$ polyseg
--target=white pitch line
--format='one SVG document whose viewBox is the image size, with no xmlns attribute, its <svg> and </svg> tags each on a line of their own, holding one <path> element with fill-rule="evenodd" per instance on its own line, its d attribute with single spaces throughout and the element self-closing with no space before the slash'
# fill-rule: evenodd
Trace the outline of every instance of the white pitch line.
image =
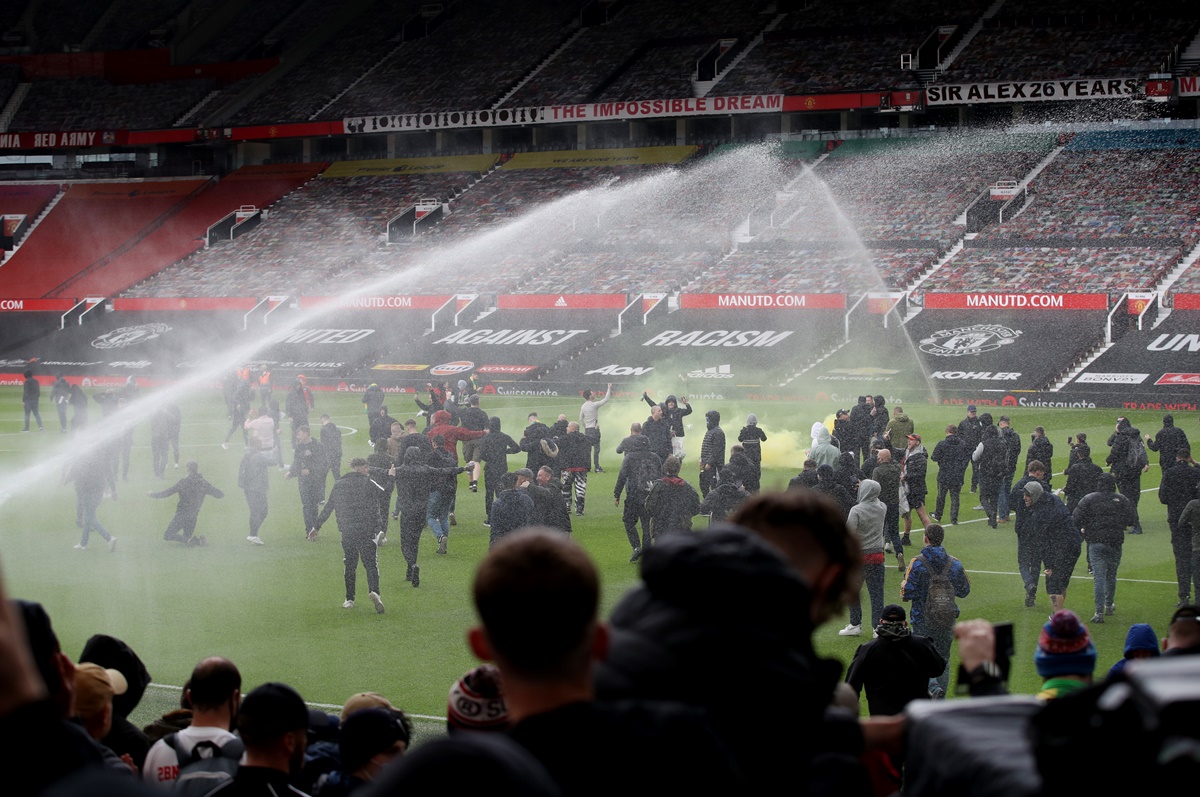
<svg viewBox="0 0 1200 797">
<path fill-rule="evenodd" d="M 1117 578 L 1117 582 L 1151 584 L 1176 585 L 1176 581 L 1167 581 L 1140 579 Z M 966 570 L 970 574 L 981 574 L 1011 576 L 1020 576 L 1021 574 L 1016 572 L 998 571 Z M 1072 575 L 1072 580 L 1094 580 L 1093 576 L 1087 575 Z"/>
<path fill-rule="evenodd" d="M 326 710 L 335 710 L 340 712 L 343 707 L 342 705 L 311 702 L 306 701 L 306 705 L 315 708 Z M 405 712 L 408 717 L 420 719 L 445 722 L 447 718 L 439 716 L 409 713 Z M 154 683 L 153 682 L 148 685 L 152 687 L 176 691 L 183 691 L 183 686 Z"/>
</svg>

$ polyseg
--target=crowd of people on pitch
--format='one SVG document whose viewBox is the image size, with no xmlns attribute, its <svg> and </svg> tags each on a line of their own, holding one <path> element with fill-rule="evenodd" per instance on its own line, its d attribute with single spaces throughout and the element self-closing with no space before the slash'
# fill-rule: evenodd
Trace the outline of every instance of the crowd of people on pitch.
<svg viewBox="0 0 1200 797">
<path fill-rule="evenodd" d="M 118 482 L 128 482 L 136 423 L 125 418 L 116 434 L 106 436 L 101 443 L 83 446 L 62 473 L 62 484 L 73 484 L 76 497 L 76 526 L 81 529 L 81 538 L 74 548 L 86 550 L 91 532 L 97 533 L 106 543 L 110 551 L 115 551 L 116 538 L 107 531 L 97 518 L 97 510 L 105 496 L 117 501 Z M 57 375 L 50 389 L 50 396 L 62 433 L 79 433 L 89 426 L 91 401 L 99 405 L 104 423 L 110 426 L 117 414 L 137 398 L 139 390 L 132 376 L 119 388 L 106 388 L 93 393 L 90 399 L 79 383 L 71 384 L 61 375 Z M 163 481 L 173 454 L 175 470 L 179 468 L 182 412 L 175 402 L 165 402 L 154 407 L 149 413 L 150 441 L 154 479 Z M 24 416 L 23 434 L 31 432 L 31 422 L 35 422 L 40 433 L 45 431 L 40 409 L 42 388 L 32 369 L 23 371 L 22 401 Z M 175 492 L 174 487 L 161 494 L 150 492 L 151 497 L 165 497 Z M 189 475 L 196 475 L 195 462 L 187 462 Z"/>
<path fill-rule="evenodd" d="M 932 678 L 949 682 L 940 638 L 959 642 L 959 692 L 976 696 L 1003 696 L 1011 662 L 998 629 L 983 619 L 958 623 L 955 599 L 970 590 L 960 562 L 945 551 L 943 527 L 931 522 L 903 589 L 912 611 L 890 604 L 878 616 L 875 638 L 857 648 L 845 674 L 843 662 L 817 656 L 812 634 L 853 600 L 873 560 L 866 528 L 881 526 L 880 512 L 860 501 L 848 521 L 837 502 L 811 489 L 750 496 L 726 521 L 699 533 L 666 534 L 644 553 L 639 582 L 618 601 L 606 623 L 599 619 L 600 582 L 596 567 L 582 547 L 554 528 L 525 527 L 501 538 L 477 567 L 470 592 L 477 620 L 466 632 L 467 648 L 485 663 L 454 682 L 447 699 L 447 734 L 414 747 L 412 721 L 379 691 L 354 694 L 336 717 L 309 708 L 295 689 L 276 679 L 244 691 L 239 667 L 219 654 L 202 657 L 182 690 L 180 706 L 140 730 L 127 719 L 152 681 L 146 666 L 127 643 L 102 633 L 89 638 L 77 665 L 62 651 L 44 607 L 0 594 L 0 758 L 24 774 L 9 785 L 12 795 L 130 794 L 279 795 L 400 795 L 446 784 L 503 795 L 658 794 L 672 787 L 694 793 L 757 792 L 786 784 L 808 794 L 873 795 L 940 793 L 964 754 L 1019 749 L 1049 783 L 1052 764 L 1041 756 L 1045 726 L 1071 717 L 1054 741 L 1090 738 L 1087 717 L 1122 694 L 1113 687 L 1155 675 L 1148 658 L 1177 661 L 1195 678 L 1194 654 L 1200 654 L 1200 608 L 1178 607 L 1161 642 L 1145 623 L 1130 628 L 1124 656 L 1102 677 L 1088 627 L 1073 612 L 1058 609 L 1043 626 L 1032 662 L 1042 681 L 1037 700 L 954 704 L 950 713 L 928 709 Z M 922 739 L 966 716 L 978 730 L 930 749 Z M 1014 710 L 1023 719 L 1012 731 L 998 720 Z M 976 779 L 992 765 L 987 754 L 974 762 Z M 614 739 L 629 747 L 624 755 L 606 755 Z M 861 691 L 865 690 L 870 717 L 858 717 Z M 1164 766 L 1152 756 L 1142 767 Z"/>
</svg>

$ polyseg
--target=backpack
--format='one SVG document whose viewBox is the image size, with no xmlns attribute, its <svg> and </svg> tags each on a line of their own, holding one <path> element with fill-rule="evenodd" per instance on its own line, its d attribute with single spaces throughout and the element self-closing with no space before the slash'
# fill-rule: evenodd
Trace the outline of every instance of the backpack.
<svg viewBox="0 0 1200 797">
<path fill-rule="evenodd" d="M 944 569 L 940 572 L 935 571 L 923 554 L 916 557 L 923 562 L 930 575 L 930 581 L 922 612 L 924 623 L 932 628 L 943 629 L 952 628 L 957 620 L 957 611 L 955 589 L 949 577 L 955 558 L 949 557 Z"/>
<path fill-rule="evenodd" d="M 1126 459 L 1125 464 L 1130 473 L 1142 471 L 1148 464 L 1148 455 L 1143 441 L 1140 436 L 1130 436 L 1130 443 L 1126 453 Z"/>
<path fill-rule="evenodd" d="M 662 475 L 657 458 L 650 456 L 644 457 L 640 456 L 630 462 L 630 469 L 628 483 L 629 490 L 645 495 L 649 494 L 655 483 Z"/>
<path fill-rule="evenodd" d="M 202 797 L 233 778 L 244 750 L 244 744 L 240 738 L 233 739 L 220 746 L 211 741 L 200 741 L 189 750 L 183 747 L 176 732 L 164 737 L 164 742 L 174 750 L 179 762 L 178 773 L 173 786 L 173 792 L 191 797 Z"/>
</svg>

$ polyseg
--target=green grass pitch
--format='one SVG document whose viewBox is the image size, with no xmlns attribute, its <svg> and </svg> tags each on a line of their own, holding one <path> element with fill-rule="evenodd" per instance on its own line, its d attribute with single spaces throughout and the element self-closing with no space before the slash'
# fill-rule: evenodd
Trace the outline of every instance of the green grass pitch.
<svg viewBox="0 0 1200 797">
<path fill-rule="evenodd" d="M 421 587 L 405 583 L 395 521 L 379 559 L 386 614 L 375 615 L 359 574 L 359 606 L 344 610 L 341 553 L 333 522 L 315 543 L 305 542 L 297 486 L 273 469 L 269 516 L 261 534 L 264 547 L 247 544 L 247 507 L 235 481 L 241 441 L 226 452 L 219 446 L 228 425 L 219 393 L 201 391 L 183 404 L 182 461 L 197 459 L 205 476 L 227 494 L 223 500 L 207 499 L 198 529 L 209 545 L 191 550 L 161 540 L 176 500 L 151 500 L 146 491 L 160 489 L 185 471 L 170 469 L 165 483 L 152 479 L 148 421 L 138 425 L 129 482 L 120 482 L 118 501 L 105 500 L 98 513 L 102 523 L 120 539 L 114 554 L 98 542 L 77 552 L 73 489 L 51 478 L 14 490 L 12 478 L 36 460 L 71 454 L 83 441 L 61 433 L 49 401 L 41 402 L 47 432 L 23 434 L 19 390 L 0 390 L 0 558 L 10 594 L 45 603 L 66 652 L 74 658 L 92 633 L 108 633 L 128 641 L 148 665 L 155 684 L 132 719 L 144 724 L 178 702 L 177 690 L 200 657 L 225 654 L 240 666 L 247 688 L 270 679 L 288 681 L 313 703 L 337 706 L 355 691 L 378 690 L 411 713 L 430 718 L 419 728 L 422 735 L 439 732 L 449 686 L 475 663 L 463 639 L 474 618 L 468 589 L 475 567 L 488 548 L 482 496 L 461 488 L 448 556 L 436 556 L 432 534 L 421 538 Z M 1011 524 L 989 531 L 974 496 L 964 491 L 960 526 L 948 527 L 947 548 L 968 568 L 973 593 L 961 603 L 964 617 L 1014 621 L 1016 648 L 1012 690 L 1029 694 L 1040 686 L 1031 659 L 1050 604 L 1042 593 L 1035 609 L 1024 609 Z M 1177 597 L 1165 510 L 1157 501 L 1158 457 L 1152 454 L 1141 505 L 1145 535 L 1126 539 L 1114 618 L 1092 628 L 1102 673 L 1121 656 L 1126 632 L 1132 622 L 1150 622 L 1161 637 Z M 589 551 L 601 571 L 605 614 L 638 579 L 612 493 L 620 460 L 613 450 L 632 421 L 644 419 L 647 407 L 634 400 L 614 400 L 602 412 L 605 473 L 590 476 L 586 518 L 575 518 L 575 539 Z M 696 403 L 684 475 L 693 481 L 705 410 L 719 408 L 730 444 L 752 410 L 766 432 L 764 488 L 783 487 L 799 466 L 811 422 L 827 418 L 836 406 L 717 401 Z M 1055 470 L 1065 467 L 1067 435 L 1086 431 L 1101 461 L 1117 410 L 1015 410 L 1010 414 L 1027 447 L 1030 429 L 1042 424 L 1056 447 Z M 484 396 L 483 408 L 502 418 L 506 432 L 518 438 L 530 409 L 550 423 L 559 412 L 577 418 L 578 399 Z M 345 459 L 368 452 L 364 413 L 357 394 L 318 393 L 316 414 L 327 411 L 344 430 Z M 905 406 L 931 451 L 947 423 L 960 421 L 963 409 L 913 403 Z M 838 638 L 845 617 L 828 622 L 816 635 L 820 651 L 848 663 L 860 639 Z M 1087 620 L 1092 612 L 1092 584 L 1081 557 L 1065 603 Z M 1160 413 L 1131 413 L 1134 424 L 1151 435 L 1160 428 Z M 888 600 L 899 602 L 900 576 L 893 562 L 887 573 Z M 416 410 L 407 397 L 391 397 L 394 416 L 403 419 Z M 1176 423 L 1195 437 L 1196 419 L 1177 412 Z M 931 509 L 936 466 L 931 463 L 929 478 Z"/>
</svg>

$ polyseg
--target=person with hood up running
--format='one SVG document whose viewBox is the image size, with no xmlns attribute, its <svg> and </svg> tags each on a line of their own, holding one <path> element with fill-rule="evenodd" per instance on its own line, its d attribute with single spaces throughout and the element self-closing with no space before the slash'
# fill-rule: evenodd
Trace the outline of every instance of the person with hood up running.
<svg viewBox="0 0 1200 797">
<path fill-rule="evenodd" d="M 1115 433 L 1107 440 L 1111 450 L 1105 462 L 1110 466 L 1112 475 L 1116 478 L 1119 491 L 1131 501 L 1136 512 L 1140 501 L 1142 473 L 1148 471 L 1148 461 L 1143 463 L 1145 453 L 1141 438 L 1140 430 L 1134 427 L 1126 417 L 1120 417 L 1117 422 Z M 1142 534 L 1140 516 L 1131 533 Z M 1141 449 L 1141 457 L 1136 456 L 1137 449 Z"/>
<path fill-rule="evenodd" d="M 819 465 L 835 465 L 840 457 L 841 451 L 832 441 L 832 435 L 822 422 L 815 422 L 810 429 L 810 436 L 812 443 L 808 458 L 813 460 Z"/>
<path fill-rule="evenodd" d="M 198 462 L 189 460 L 186 464 L 187 475 L 165 490 L 156 492 L 152 491 L 147 493 L 149 498 L 162 499 L 174 495 L 179 496 L 175 514 L 164 532 L 164 540 L 181 542 L 190 547 L 205 544 L 205 538 L 201 536 L 193 536 L 198 516 L 205 497 L 212 496 L 219 499 L 224 497 L 223 492 L 209 483 L 198 471 Z"/>
<path fill-rule="evenodd" d="M 699 482 L 702 496 L 706 496 L 715 485 L 725 464 L 726 450 L 725 434 L 720 426 L 720 413 L 716 410 L 710 410 L 705 414 L 707 430 L 703 438 L 699 460 L 700 473 Z"/>
<path fill-rule="evenodd" d="M 485 527 L 490 525 L 491 511 L 494 500 L 500 488 L 501 477 L 508 472 L 508 455 L 520 453 L 520 447 L 513 438 L 501 430 L 501 418 L 493 416 L 489 419 L 488 432 L 479 442 L 480 459 L 484 467 L 483 479 L 485 498 Z"/>
<path fill-rule="evenodd" d="M 646 500 L 645 509 L 651 520 L 652 536 L 677 532 L 692 531 L 692 518 L 701 512 L 701 501 L 696 489 L 679 476 L 682 464 L 679 457 L 672 455 L 663 462 L 663 477 L 655 481 Z"/>
<path fill-rule="evenodd" d="M 1150 451 L 1158 452 L 1160 456 L 1159 464 L 1161 469 L 1165 470 L 1175 462 L 1177 449 L 1186 446 L 1190 447 L 1188 438 L 1183 429 L 1175 426 L 1172 414 L 1163 415 L 1163 427 L 1152 440 L 1149 434 L 1145 435 L 1146 446 Z"/>
<path fill-rule="evenodd" d="M 879 498 L 880 484 L 868 478 L 859 484 L 856 503 L 848 514 L 846 524 L 849 531 L 857 537 L 862 551 L 863 563 L 863 580 L 867 588 L 871 607 L 872 628 L 879 626 L 883 619 L 885 570 L 884 563 L 884 520 L 887 508 Z M 849 624 L 837 633 L 841 636 L 858 636 L 862 634 L 861 584 L 858 592 L 851 600 L 849 608 Z"/>
<path fill-rule="evenodd" d="M 685 396 L 677 399 L 675 395 L 668 395 L 663 403 L 657 404 L 644 392 L 642 396 L 643 400 L 652 407 L 659 406 L 662 410 L 662 416 L 670 428 L 672 443 L 672 449 L 669 453 L 679 456 L 682 461 L 686 455 L 683 444 L 683 439 L 686 431 L 683 419 L 694 411 Z"/>
</svg>

